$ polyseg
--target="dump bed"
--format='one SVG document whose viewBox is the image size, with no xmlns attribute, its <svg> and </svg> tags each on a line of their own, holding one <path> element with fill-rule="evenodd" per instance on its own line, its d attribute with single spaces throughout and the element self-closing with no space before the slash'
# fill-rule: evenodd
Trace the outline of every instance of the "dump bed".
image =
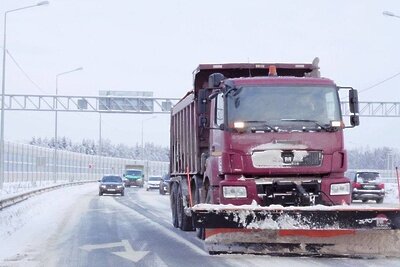
<svg viewBox="0 0 400 267">
<path fill-rule="evenodd" d="M 312 64 L 296 63 L 292 64 L 274 63 L 238 63 L 216 64 L 201 64 L 194 72 L 194 85 L 195 91 L 207 87 L 209 75 L 216 73 L 221 73 L 227 78 L 251 77 L 268 76 L 270 66 L 275 66 L 277 70 L 277 75 L 280 76 L 309 77 L 319 77 L 318 59 L 316 58 Z"/>
</svg>

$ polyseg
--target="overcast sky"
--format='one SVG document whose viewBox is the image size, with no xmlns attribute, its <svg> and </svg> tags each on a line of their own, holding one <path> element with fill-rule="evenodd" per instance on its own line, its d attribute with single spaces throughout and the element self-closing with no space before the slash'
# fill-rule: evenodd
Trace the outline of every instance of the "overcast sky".
<svg viewBox="0 0 400 267">
<path fill-rule="evenodd" d="M 85 69 L 59 78 L 59 95 L 98 95 L 99 90 L 153 91 L 155 97 L 182 97 L 192 86 L 192 71 L 201 63 L 258 62 L 311 62 L 314 57 L 319 56 L 322 76 L 333 79 L 338 85 L 349 86 L 362 90 L 400 72 L 400 19 L 381 15 L 383 11 L 388 10 L 400 14 L 400 4 L 399 0 L 375 1 L 324 0 L 308 1 L 282 0 L 278 1 L 258 0 L 249 1 L 221 0 L 188 1 L 184 0 L 149 0 L 143 1 L 121 0 L 108 1 L 100 0 L 52 0 L 49 5 L 10 13 L 7 20 L 7 48 L 23 69 L 40 88 L 31 83 L 8 57 L 6 68 L 6 94 L 55 94 L 55 75 L 81 66 Z M 346 130 L 346 142 L 349 147 L 367 145 L 371 147 L 388 146 L 399 148 L 400 118 L 361 118 L 361 127 Z M 54 114 L 38 112 L 6 112 L 5 140 L 26 141 L 33 136 L 50 137 L 54 136 Z M 103 115 L 103 138 L 108 138 L 114 143 L 136 144 L 141 142 L 141 121 L 152 115 L 109 115 Z M 59 136 L 66 136 L 78 142 L 83 138 L 98 139 L 98 115 L 75 113 L 59 115 Z M 144 141 L 163 145 L 169 145 L 169 115 L 158 115 L 144 123 Z M 360 93 L 360 101 L 400 101 L 400 76 L 370 90 Z M 31 0 L 2 0 L 0 10 L 2 14 L 8 10 L 37 3 Z"/>
</svg>

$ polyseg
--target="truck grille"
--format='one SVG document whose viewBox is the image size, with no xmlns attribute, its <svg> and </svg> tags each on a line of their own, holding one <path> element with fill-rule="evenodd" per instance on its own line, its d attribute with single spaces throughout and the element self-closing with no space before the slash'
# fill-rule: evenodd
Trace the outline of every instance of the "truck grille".
<svg viewBox="0 0 400 267">
<path fill-rule="evenodd" d="M 253 151 L 252 156 L 251 155 L 254 168 L 279 167 L 302 166 L 320 166 L 322 162 L 322 151 L 316 151 L 294 150 L 266 150 L 262 151 Z"/>
</svg>

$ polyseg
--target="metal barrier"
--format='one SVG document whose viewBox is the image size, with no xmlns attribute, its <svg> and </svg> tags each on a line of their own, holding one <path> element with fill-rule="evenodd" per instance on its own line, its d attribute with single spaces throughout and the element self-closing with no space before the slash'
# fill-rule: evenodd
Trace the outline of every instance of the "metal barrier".
<svg viewBox="0 0 400 267">
<path fill-rule="evenodd" d="M 52 183 L 97 180 L 106 174 L 115 174 L 122 175 L 126 165 L 141 165 L 144 169 L 145 175 L 161 175 L 168 172 L 169 163 L 152 161 L 96 156 L 62 150 L 57 150 L 57 176 L 54 172 L 54 149 L 40 147 L 26 144 L 22 144 L 10 142 L 5 142 L 4 148 L 5 152 L 4 160 L 4 184 L 28 187 L 30 188 L 38 186 L 43 186 Z"/>
</svg>

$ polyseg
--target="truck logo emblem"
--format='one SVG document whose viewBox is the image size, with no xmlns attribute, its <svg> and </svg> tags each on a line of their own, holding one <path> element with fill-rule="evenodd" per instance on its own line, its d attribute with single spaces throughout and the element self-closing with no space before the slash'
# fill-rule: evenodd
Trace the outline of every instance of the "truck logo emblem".
<svg viewBox="0 0 400 267">
<path fill-rule="evenodd" d="M 291 151 L 283 151 L 281 154 L 282 159 L 284 164 L 291 164 L 293 161 L 294 157 L 294 153 Z"/>
</svg>

